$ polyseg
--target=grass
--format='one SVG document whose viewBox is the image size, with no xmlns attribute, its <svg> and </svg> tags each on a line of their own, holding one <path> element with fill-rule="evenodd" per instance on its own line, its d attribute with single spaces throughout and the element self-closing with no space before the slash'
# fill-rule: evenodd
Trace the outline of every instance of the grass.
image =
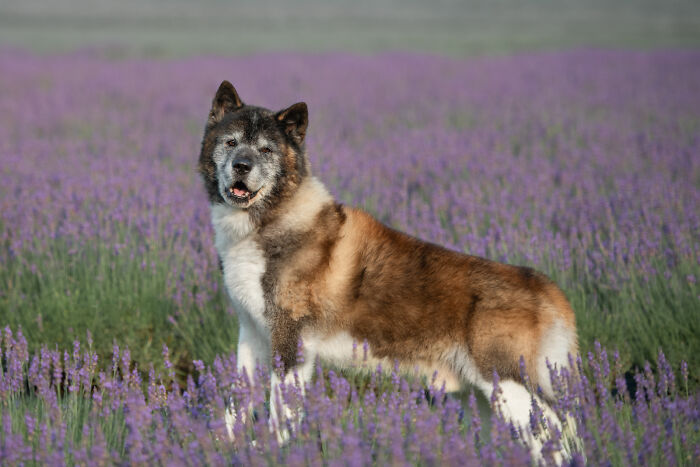
<svg viewBox="0 0 700 467">
<path fill-rule="evenodd" d="M 33 346 L 31 350 L 38 350 L 39 343 L 67 348 L 76 340 L 85 340 L 88 330 L 92 335 L 98 355 L 110 355 L 113 343 L 130 348 L 133 359 L 143 371 L 149 370 L 146 362 L 159 361 L 164 344 L 170 348 L 171 358 L 182 377 L 193 370 L 192 359 L 202 359 L 211 362 L 217 354 L 235 349 L 237 334 L 236 319 L 222 292 L 206 303 L 197 304 L 191 299 L 183 306 L 171 298 L 175 291 L 174 283 L 181 271 L 183 281 L 189 284 L 194 296 L 197 291 L 197 279 L 187 267 L 186 260 L 170 254 L 172 250 L 168 244 L 163 250 L 153 250 L 137 259 L 120 254 L 98 242 L 89 243 L 78 251 L 58 241 L 46 254 L 21 254 L 22 260 L 9 261 L 0 271 L 0 282 L 3 293 L 0 297 L 0 314 L 3 324 L 15 329 L 21 328 Z"/>
<path fill-rule="evenodd" d="M 628 281 L 617 287 L 607 286 L 605 281 L 590 279 L 574 282 L 572 276 L 562 272 L 550 271 L 550 275 L 564 285 L 564 289 L 576 313 L 581 352 L 591 351 L 594 342 L 598 341 L 611 349 L 619 349 L 622 360 L 630 368 L 641 368 L 645 361 L 652 361 L 662 349 L 677 370 L 682 359 L 688 362 L 693 379 L 693 387 L 697 387 L 700 361 L 696 356 L 698 344 L 696 337 L 700 331 L 700 326 L 697 319 L 697 297 L 693 285 L 685 278 L 690 271 L 697 273 L 697 266 L 685 262 L 667 278 L 659 275 L 647 280 L 640 275 L 632 275 Z"/>
<path fill-rule="evenodd" d="M 162 345 L 167 345 L 181 381 L 193 370 L 192 360 L 197 359 L 210 363 L 217 354 L 226 354 L 235 350 L 237 334 L 236 318 L 221 287 L 209 302 L 198 304 L 189 298 L 179 304 L 169 297 L 175 293 L 175 282 L 178 276 L 195 295 L 198 280 L 187 266 L 187 260 L 176 255 L 168 244 L 162 249 L 153 249 L 142 258 L 131 258 L 95 242 L 89 243 L 77 253 L 58 240 L 48 253 L 23 255 L 0 268 L 0 317 L 3 325 L 22 329 L 35 352 L 41 344 L 69 348 L 74 340 L 84 340 L 90 330 L 98 355 L 110 355 L 113 343 L 131 349 L 132 359 L 144 373 L 148 370 L 147 362 L 161 362 Z M 609 278 L 594 278 L 575 263 L 569 271 L 559 271 L 546 261 L 537 266 L 563 287 L 576 313 L 581 351 L 586 354 L 597 340 L 610 349 L 617 349 L 628 370 L 642 367 L 645 361 L 653 361 L 661 348 L 676 371 L 682 359 L 689 363 L 692 390 L 697 389 L 700 372 L 700 324 L 697 319 L 697 289 L 687 276 L 700 276 L 699 265 L 684 261 L 672 269 L 667 277 L 659 274 L 648 279 L 630 272 L 630 278 L 614 288 Z M 527 262 L 512 258 L 512 262 L 523 265 Z"/>
</svg>

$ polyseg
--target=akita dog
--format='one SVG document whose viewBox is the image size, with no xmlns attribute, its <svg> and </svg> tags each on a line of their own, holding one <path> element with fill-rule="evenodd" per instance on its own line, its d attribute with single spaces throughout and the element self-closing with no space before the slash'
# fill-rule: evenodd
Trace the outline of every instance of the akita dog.
<svg viewBox="0 0 700 467">
<path fill-rule="evenodd" d="M 293 378 L 295 372 L 304 383 L 311 378 L 316 357 L 340 366 L 352 365 L 355 343 L 367 345 L 369 361 L 391 369 L 396 361 L 407 372 L 417 371 L 455 391 L 466 382 L 475 385 L 491 397 L 494 370 L 501 377 L 501 410 L 515 424 L 527 428 L 532 397 L 521 377 L 519 359 L 524 358 L 531 383 L 540 386 L 545 399 L 554 397 L 547 362 L 560 368 L 568 365 L 568 354 L 577 355 L 577 337 L 574 314 L 563 292 L 546 276 L 530 268 L 508 265 L 451 251 L 391 229 L 360 210 L 338 204 L 311 171 L 304 143 L 308 120 L 307 104 L 300 102 L 277 112 L 244 104 L 232 85 L 224 80 L 215 95 L 202 142 L 199 166 L 211 204 L 212 220 L 225 283 L 240 323 L 237 364 L 251 376 L 256 364 L 271 365 L 273 355 L 279 355 L 283 364 L 283 378 Z M 278 408 L 271 402 L 271 425 L 279 426 Z M 298 361 L 298 342 L 302 342 L 303 362 Z M 280 377 L 273 371 L 273 395 Z"/>
</svg>

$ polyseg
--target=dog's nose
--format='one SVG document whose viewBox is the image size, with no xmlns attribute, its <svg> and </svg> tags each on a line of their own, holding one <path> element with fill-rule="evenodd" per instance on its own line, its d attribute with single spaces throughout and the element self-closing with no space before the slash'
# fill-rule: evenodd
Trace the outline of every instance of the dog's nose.
<svg viewBox="0 0 700 467">
<path fill-rule="evenodd" d="M 233 163 L 233 168 L 236 173 L 240 175 L 246 174 L 251 171 L 252 161 L 245 157 L 235 159 Z"/>
</svg>

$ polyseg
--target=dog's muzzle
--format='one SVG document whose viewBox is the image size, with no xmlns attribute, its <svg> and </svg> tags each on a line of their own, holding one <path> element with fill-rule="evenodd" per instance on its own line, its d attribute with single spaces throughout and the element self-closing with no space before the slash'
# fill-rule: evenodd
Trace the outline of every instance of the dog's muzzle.
<svg viewBox="0 0 700 467">
<path fill-rule="evenodd" d="M 228 188 L 227 192 L 227 196 L 234 201 L 245 202 L 249 201 L 255 197 L 259 191 L 259 189 L 255 191 L 250 190 L 245 183 L 241 181 L 238 181 Z"/>
</svg>

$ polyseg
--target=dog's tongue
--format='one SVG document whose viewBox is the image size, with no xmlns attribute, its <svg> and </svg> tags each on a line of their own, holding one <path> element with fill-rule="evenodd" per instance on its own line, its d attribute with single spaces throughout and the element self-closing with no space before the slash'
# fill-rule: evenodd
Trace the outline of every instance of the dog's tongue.
<svg viewBox="0 0 700 467">
<path fill-rule="evenodd" d="M 233 191 L 234 195 L 241 197 L 246 196 L 249 194 L 249 191 L 237 187 L 233 187 Z"/>
</svg>

